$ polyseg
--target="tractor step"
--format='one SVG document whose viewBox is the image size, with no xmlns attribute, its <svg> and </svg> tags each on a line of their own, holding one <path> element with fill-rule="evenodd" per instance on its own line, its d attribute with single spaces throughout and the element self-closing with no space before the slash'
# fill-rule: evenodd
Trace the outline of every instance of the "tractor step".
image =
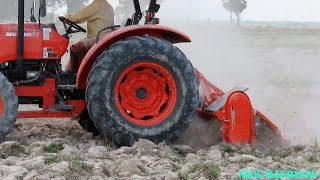
<svg viewBox="0 0 320 180">
<path fill-rule="evenodd" d="M 58 85 L 58 89 L 65 90 L 75 90 L 76 89 L 76 85 Z"/>
<path fill-rule="evenodd" d="M 59 103 L 61 104 L 53 104 L 50 109 L 56 111 L 71 111 L 75 109 L 75 106 L 71 105 L 67 105 L 63 103 Z"/>
<path fill-rule="evenodd" d="M 19 118 L 66 118 L 70 118 L 73 120 L 79 120 L 79 117 L 86 106 L 86 102 L 83 100 L 70 100 L 66 101 L 66 104 L 56 104 L 50 109 L 41 110 L 27 111 L 19 111 L 18 119 Z M 54 110 L 54 108 L 58 109 L 60 110 Z"/>
</svg>

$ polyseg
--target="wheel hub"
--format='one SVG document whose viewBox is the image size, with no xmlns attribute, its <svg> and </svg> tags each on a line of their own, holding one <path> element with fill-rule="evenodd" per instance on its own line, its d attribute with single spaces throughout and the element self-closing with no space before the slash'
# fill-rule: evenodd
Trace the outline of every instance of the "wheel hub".
<svg viewBox="0 0 320 180">
<path fill-rule="evenodd" d="M 145 88 L 140 88 L 136 91 L 136 95 L 140 100 L 141 98 L 141 100 L 146 98 L 147 94 L 147 92 Z"/>
<path fill-rule="evenodd" d="M 117 85 L 115 91 L 115 95 L 117 106 L 121 113 L 121 114 L 125 116 L 127 120 L 135 124 L 144 126 L 148 126 L 157 124 L 163 121 L 169 116 L 173 109 L 176 102 L 176 98 L 177 94 L 176 89 L 176 85 L 173 78 L 169 72 L 165 69 L 157 64 L 151 63 L 138 63 L 126 69 L 122 74 L 118 80 Z"/>
</svg>

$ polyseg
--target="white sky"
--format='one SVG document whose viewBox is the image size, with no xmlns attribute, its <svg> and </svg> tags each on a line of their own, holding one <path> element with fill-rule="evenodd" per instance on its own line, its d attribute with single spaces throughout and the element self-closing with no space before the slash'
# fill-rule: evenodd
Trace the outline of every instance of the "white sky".
<svg viewBox="0 0 320 180">
<path fill-rule="evenodd" d="M 242 20 L 270 21 L 320 21 L 320 0 L 247 0 L 248 4 L 248 8 L 243 12 L 242 16 Z M 200 19 L 223 20 L 227 20 L 229 16 L 223 8 L 221 4 L 221 0 L 165 0 L 161 9 L 158 15 L 159 17 L 171 19 Z M 117 5 L 118 0 L 108 0 L 113 5 Z"/>
</svg>

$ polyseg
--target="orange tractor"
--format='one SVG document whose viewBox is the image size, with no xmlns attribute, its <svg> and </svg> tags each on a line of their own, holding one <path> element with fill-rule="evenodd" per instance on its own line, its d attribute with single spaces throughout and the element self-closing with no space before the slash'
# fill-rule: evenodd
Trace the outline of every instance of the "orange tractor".
<svg viewBox="0 0 320 180">
<path fill-rule="evenodd" d="M 18 0 L 19 12 L 18 23 L 0 24 L 0 139 L 4 138 L 12 129 L 17 118 L 70 118 L 78 121 L 81 126 L 96 135 L 100 133 L 119 145 L 131 145 L 141 138 L 148 139 L 156 143 L 165 142 L 170 142 L 178 137 L 188 128 L 196 113 L 221 120 L 221 136 L 225 142 L 244 144 L 248 143 L 255 144 L 263 134 L 270 134 L 275 141 L 281 141 L 281 136 L 275 125 L 259 112 L 253 109 L 244 88 L 236 88 L 226 94 L 204 78 L 200 72 L 195 69 L 183 52 L 172 44 L 192 41 L 188 36 L 174 29 L 159 25 L 159 19 L 155 17 L 160 7 L 156 0 L 152 0 L 144 16 L 138 0 L 134 0 L 136 13 L 121 26 L 105 27 L 102 31 L 112 29 L 113 31 L 101 40 L 97 37 L 97 42 L 84 58 L 77 60 L 77 64 L 73 64 L 75 71 L 63 71 L 61 65 L 61 59 L 67 50 L 70 34 L 78 32 L 87 32 L 82 27 L 64 18 L 60 18 L 64 25 L 67 34 L 61 35 L 57 32 L 55 24 L 43 24 L 39 22 L 46 14 L 46 0 L 40 0 L 38 23 L 32 12 L 31 22 L 24 22 L 24 0 Z M 40 111 L 18 111 L 18 104 L 34 104 L 39 105 Z M 203 89 L 203 98 L 198 94 Z M 145 17 L 144 25 L 139 22 Z M 34 12 L 35 4 L 31 10 Z"/>
</svg>

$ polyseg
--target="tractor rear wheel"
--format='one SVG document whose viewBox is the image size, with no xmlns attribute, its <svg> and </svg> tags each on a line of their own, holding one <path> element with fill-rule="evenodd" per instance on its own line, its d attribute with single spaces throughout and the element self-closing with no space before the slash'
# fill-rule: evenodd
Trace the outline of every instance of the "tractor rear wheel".
<svg viewBox="0 0 320 180">
<path fill-rule="evenodd" d="M 150 140 L 157 144 L 161 142 L 168 143 L 180 136 L 187 128 L 193 119 L 199 102 L 199 82 L 195 75 L 194 69 L 192 65 L 185 55 L 176 47 L 167 41 L 148 36 L 141 37 L 131 37 L 116 43 L 104 52 L 96 61 L 89 75 L 86 93 L 86 99 L 90 116 L 97 126 L 105 136 L 119 145 L 126 145 L 130 146 L 141 138 Z"/>
<path fill-rule="evenodd" d="M 18 98 L 16 95 L 14 87 L 2 73 L 0 73 L 0 141 L 2 141 L 5 136 L 9 133 L 14 126 L 14 124 L 16 121 L 18 113 Z"/>
</svg>

